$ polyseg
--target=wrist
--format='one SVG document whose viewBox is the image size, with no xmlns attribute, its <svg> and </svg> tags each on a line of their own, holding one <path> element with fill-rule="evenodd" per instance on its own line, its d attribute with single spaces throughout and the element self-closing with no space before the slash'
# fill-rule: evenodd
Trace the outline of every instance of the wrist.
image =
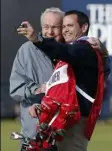
<svg viewBox="0 0 112 151">
<path fill-rule="evenodd" d="M 35 34 L 32 38 L 31 42 L 32 41 L 34 43 L 40 42 L 39 41 L 37 35 Z"/>
</svg>

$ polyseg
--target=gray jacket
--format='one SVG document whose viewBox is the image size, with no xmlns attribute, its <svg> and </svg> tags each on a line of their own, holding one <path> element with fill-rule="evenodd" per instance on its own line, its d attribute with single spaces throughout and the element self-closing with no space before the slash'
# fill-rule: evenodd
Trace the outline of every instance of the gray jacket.
<svg viewBox="0 0 112 151">
<path fill-rule="evenodd" d="M 28 107 L 35 103 L 40 103 L 40 102 L 42 98 L 43 94 L 39 95 L 34 95 L 34 93 L 35 89 L 39 88 L 41 84 L 42 84 L 47 81 L 48 81 L 53 71 L 53 66 L 51 61 L 44 53 L 34 46 L 32 42 L 28 41 L 22 45 L 18 51 L 14 61 L 10 78 L 10 95 L 12 98 L 13 99 L 20 103 L 21 115 L 22 134 L 29 136 L 27 137 L 34 137 L 36 133 L 36 129 L 37 119 L 31 118 L 28 112 Z"/>
</svg>

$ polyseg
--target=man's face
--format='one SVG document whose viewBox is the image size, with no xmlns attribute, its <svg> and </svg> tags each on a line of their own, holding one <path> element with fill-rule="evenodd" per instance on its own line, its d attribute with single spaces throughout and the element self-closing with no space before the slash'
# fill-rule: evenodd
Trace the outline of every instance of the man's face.
<svg viewBox="0 0 112 151">
<path fill-rule="evenodd" d="M 42 35 L 47 38 L 54 37 L 57 41 L 61 41 L 62 39 L 62 18 L 59 14 L 50 12 L 49 12 L 45 14 L 43 19 L 42 28 Z"/>
<path fill-rule="evenodd" d="M 63 24 L 62 33 L 65 40 L 65 42 L 67 42 L 68 43 L 74 41 L 72 40 L 77 40 L 79 38 L 83 35 L 82 29 L 79 24 L 77 18 L 78 20 L 77 15 L 73 14 L 71 15 L 65 16 L 63 19 Z"/>
</svg>

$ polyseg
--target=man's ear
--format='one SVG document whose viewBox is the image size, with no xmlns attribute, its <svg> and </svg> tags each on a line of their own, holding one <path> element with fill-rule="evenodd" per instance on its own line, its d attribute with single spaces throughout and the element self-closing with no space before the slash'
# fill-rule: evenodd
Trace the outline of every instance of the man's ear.
<svg viewBox="0 0 112 151">
<path fill-rule="evenodd" d="M 86 22 L 83 26 L 82 24 L 82 32 L 85 33 L 86 33 L 86 32 L 88 29 L 88 24 Z"/>
</svg>

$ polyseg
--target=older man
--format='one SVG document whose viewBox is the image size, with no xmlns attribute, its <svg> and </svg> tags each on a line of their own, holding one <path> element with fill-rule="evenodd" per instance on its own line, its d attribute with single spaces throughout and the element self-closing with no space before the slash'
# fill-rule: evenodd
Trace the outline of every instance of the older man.
<svg viewBox="0 0 112 151">
<path fill-rule="evenodd" d="M 20 102 L 20 108 L 21 124 L 22 128 L 21 131 L 23 135 L 31 138 L 35 137 L 36 133 L 36 129 L 37 119 L 32 118 L 29 114 L 28 112 L 28 108 L 33 104 L 38 102 L 39 104 L 44 94 L 44 85 L 43 85 L 50 77 L 53 71 L 54 64 L 52 59 L 51 59 L 43 52 L 39 48 L 35 47 L 31 41 L 28 41 L 22 45 L 18 51 L 14 61 L 10 78 L 10 95 L 15 101 Z M 62 35 L 62 21 L 64 13 L 58 8 L 48 8 L 42 13 L 40 22 L 41 20 L 42 33 L 44 37 L 55 37 L 56 41 L 61 41 L 63 40 Z M 20 29 L 21 30 L 23 26 L 21 25 L 17 30 L 19 35 L 21 33 Z"/>
</svg>

